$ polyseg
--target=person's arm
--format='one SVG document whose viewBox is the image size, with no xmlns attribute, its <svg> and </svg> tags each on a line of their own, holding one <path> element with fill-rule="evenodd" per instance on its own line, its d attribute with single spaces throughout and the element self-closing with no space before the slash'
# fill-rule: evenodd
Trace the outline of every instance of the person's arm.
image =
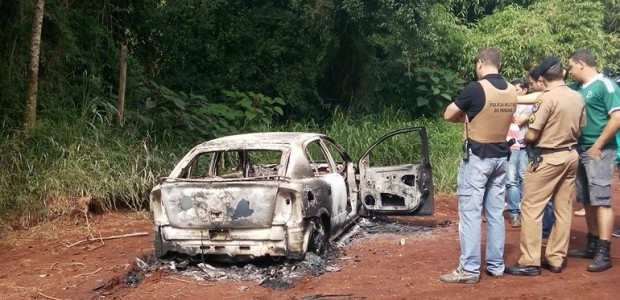
<svg viewBox="0 0 620 300">
<path fill-rule="evenodd" d="M 530 116 L 531 115 L 523 114 L 514 118 L 514 123 L 520 126 L 521 126 L 529 122 Z"/>
<path fill-rule="evenodd" d="M 522 95 L 517 97 L 517 103 L 520 104 L 534 104 L 538 101 L 537 100 L 541 93 L 539 92 L 529 93 L 531 94 Z"/>
<path fill-rule="evenodd" d="M 457 98 L 448 106 L 444 112 L 444 120 L 451 122 L 460 123 L 465 122 L 466 114 L 477 114 L 481 110 L 484 105 L 484 93 L 482 87 L 479 82 L 472 82 L 466 86 Z"/>
<path fill-rule="evenodd" d="M 596 159 L 600 159 L 602 149 L 607 143 L 613 139 L 620 128 L 620 110 L 616 110 L 610 113 L 608 121 L 602 132 L 595 142 L 590 148 L 587 152 L 589 156 Z"/>
<path fill-rule="evenodd" d="M 613 139 L 620 128 L 620 91 L 617 86 L 609 88 L 603 91 L 603 98 L 602 100 L 609 114 L 607 123 L 600 135 L 592 146 L 587 152 L 589 156 L 596 159 L 600 159 L 602 149 L 607 143 Z"/>
<path fill-rule="evenodd" d="M 529 127 L 524 137 L 524 140 L 528 143 L 532 143 L 538 140 L 538 139 L 540 135 L 540 131 L 536 129 L 530 128 Z"/>
<path fill-rule="evenodd" d="M 459 123 L 464 122 L 465 118 L 465 114 L 456 104 L 452 103 L 446 108 L 446 109 L 444 113 L 444 118 L 445 120 L 450 122 Z"/>
</svg>

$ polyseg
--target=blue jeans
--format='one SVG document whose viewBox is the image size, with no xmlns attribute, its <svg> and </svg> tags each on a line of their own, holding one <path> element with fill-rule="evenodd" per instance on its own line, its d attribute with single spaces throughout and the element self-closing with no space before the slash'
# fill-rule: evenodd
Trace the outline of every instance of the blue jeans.
<svg viewBox="0 0 620 300">
<path fill-rule="evenodd" d="M 518 217 L 520 213 L 520 206 L 522 195 L 522 186 L 525 174 L 528 164 L 528 159 L 527 152 L 524 148 L 523 150 L 512 150 L 511 153 L 510 160 L 508 161 L 506 175 L 505 179 L 507 200 L 508 208 L 508 212 L 511 217 Z"/>
<path fill-rule="evenodd" d="M 486 267 L 489 272 L 496 274 L 503 274 L 505 267 L 503 258 L 505 239 L 505 225 L 503 215 L 505 192 L 504 180 L 506 173 L 507 158 L 491 158 L 481 159 L 470 151 L 469 160 L 461 162 L 458 173 L 457 181 L 458 185 L 457 190 L 459 210 L 459 233 L 461 252 L 459 263 L 461 269 L 469 273 L 479 275 L 481 262 L 481 214 L 483 208 L 487 221 L 486 258 Z"/>
<path fill-rule="evenodd" d="M 553 203 L 551 199 L 547 204 L 544 210 L 542 221 L 542 234 L 543 238 L 548 238 L 549 236 L 554 223 L 555 223 L 555 218 L 553 210 Z"/>
</svg>

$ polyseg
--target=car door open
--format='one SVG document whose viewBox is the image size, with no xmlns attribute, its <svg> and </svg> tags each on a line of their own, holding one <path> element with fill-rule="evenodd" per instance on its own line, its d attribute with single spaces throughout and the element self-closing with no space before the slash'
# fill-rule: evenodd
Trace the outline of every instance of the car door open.
<svg viewBox="0 0 620 300">
<path fill-rule="evenodd" d="M 429 154 L 428 139 L 425 127 L 413 127 L 393 131 L 381 137 L 368 148 L 360 158 L 358 162 L 359 178 L 359 199 L 367 211 L 375 213 L 392 214 L 403 214 L 432 215 L 434 210 L 434 202 L 432 172 Z"/>
</svg>

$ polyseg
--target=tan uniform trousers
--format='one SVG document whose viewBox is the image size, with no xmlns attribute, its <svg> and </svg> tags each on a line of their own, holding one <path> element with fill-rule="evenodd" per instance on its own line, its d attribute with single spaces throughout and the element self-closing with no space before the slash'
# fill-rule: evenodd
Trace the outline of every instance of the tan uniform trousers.
<svg viewBox="0 0 620 300">
<path fill-rule="evenodd" d="M 575 150 L 551 153 L 542 155 L 543 159 L 536 170 L 532 172 L 532 163 L 530 162 L 524 179 L 523 194 L 521 205 L 521 219 L 522 223 L 520 241 L 521 256 L 518 263 L 525 266 L 540 266 L 541 261 L 542 233 L 542 217 L 547 201 L 553 201 L 554 214 L 556 219 L 551 231 L 546 248 L 545 257 L 552 266 L 561 266 L 567 253 L 569 240 L 572 214 L 572 197 L 579 157 Z"/>
</svg>

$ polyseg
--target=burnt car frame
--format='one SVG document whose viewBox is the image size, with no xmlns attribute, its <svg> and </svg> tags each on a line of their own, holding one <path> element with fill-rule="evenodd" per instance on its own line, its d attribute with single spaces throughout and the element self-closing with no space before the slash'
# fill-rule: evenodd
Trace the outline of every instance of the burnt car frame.
<svg viewBox="0 0 620 300">
<path fill-rule="evenodd" d="M 315 133 L 282 132 L 242 134 L 218 138 L 198 145 L 186 154 L 167 177 L 163 177 L 151 192 L 150 205 L 154 220 L 154 249 L 157 258 L 172 252 L 189 255 L 232 260 L 246 260 L 265 256 L 301 259 L 309 250 L 323 255 L 331 241 L 341 235 L 358 217 L 373 214 L 407 214 L 430 215 L 434 209 L 432 175 L 426 131 L 424 127 L 413 127 L 393 131 L 380 138 L 367 149 L 358 161 L 354 162 L 344 148 L 326 135 Z M 416 150 L 417 162 L 402 164 L 373 166 L 371 152 L 387 140 L 399 135 L 414 135 L 419 143 L 410 150 Z"/>
</svg>

